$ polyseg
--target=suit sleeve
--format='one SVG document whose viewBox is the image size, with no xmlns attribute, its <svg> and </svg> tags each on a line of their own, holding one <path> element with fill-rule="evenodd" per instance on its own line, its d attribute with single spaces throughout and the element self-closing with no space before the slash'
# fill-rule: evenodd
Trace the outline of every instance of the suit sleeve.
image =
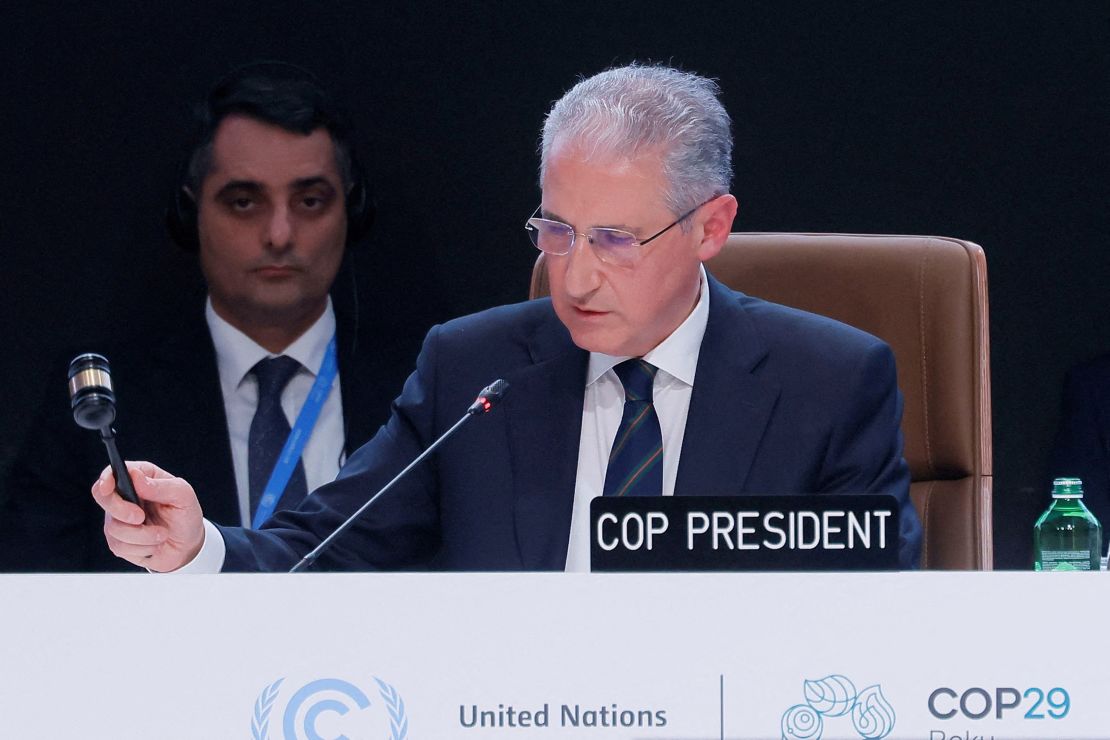
<svg viewBox="0 0 1110 740">
<path fill-rule="evenodd" d="M 279 512 L 258 531 L 219 526 L 227 548 L 223 572 L 286 571 L 323 540 L 433 442 L 447 427 L 436 418 L 436 352 L 439 327 L 432 328 L 418 357 L 416 370 L 409 376 L 386 424 L 348 459 L 335 481 L 315 490 L 296 511 Z M 438 486 L 434 453 L 381 497 L 318 559 L 315 570 L 391 570 L 427 567 L 439 547 Z"/>
<path fill-rule="evenodd" d="M 0 572 L 59 572 L 136 571 L 135 567 L 112 555 L 103 537 L 103 514 L 89 493 L 90 486 L 109 460 L 95 433 L 81 429 L 73 422 L 64 388 L 53 381 L 43 394 L 38 412 L 27 430 L 26 436 L 0 491 Z"/>
<path fill-rule="evenodd" d="M 918 567 L 921 547 L 922 531 L 920 520 L 909 496 L 910 473 L 903 455 L 901 423 L 903 401 L 898 387 L 893 354 L 886 344 L 876 342 L 862 355 L 857 371 L 850 376 L 842 397 L 846 404 L 831 435 L 823 468 L 820 490 L 827 492 L 890 494 L 898 501 L 900 514 L 899 564 L 904 570 Z"/>
</svg>

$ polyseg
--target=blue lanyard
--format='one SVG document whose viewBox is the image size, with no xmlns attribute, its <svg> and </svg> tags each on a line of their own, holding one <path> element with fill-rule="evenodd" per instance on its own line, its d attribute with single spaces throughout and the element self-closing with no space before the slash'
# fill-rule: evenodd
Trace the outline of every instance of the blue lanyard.
<svg viewBox="0 0 1110 740">
<path fill-rule="evenodd" d="M 252 521 L 252 529 L 258 529 L 273 513 L 282 495 L 316 423 L 337 374 L 336 338 L 333 334 L 313 385 L 284 445 L 262 495 Z"/>
</svg>

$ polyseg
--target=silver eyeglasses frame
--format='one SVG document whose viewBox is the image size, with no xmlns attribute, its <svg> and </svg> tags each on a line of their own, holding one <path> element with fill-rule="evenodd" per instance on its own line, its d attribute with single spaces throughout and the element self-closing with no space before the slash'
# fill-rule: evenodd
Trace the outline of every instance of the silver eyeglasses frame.
<svg viewBox="0 0 1110 740">
<path fill-rule="evenodd" d="M 531 242 L 536 248 L 548 254 L 563 256 L 569 254 L 579 236 L 583 236 L 590 245 L 597 257 L 603 262 L 622 266 L 628 266 L 638 261 L 643 247 L 664 234 L 693 214 L 700 208 L 718 196 L 714 197 L 694 207 L 652 235 L 641 240 L 629 231 L 607 227 L 591 227 L 582 232 L 578 232 L 570 225 L 563 222 L 537 216 L 542 206 L 537 206 L 531 217 L 526 220 L 525 227 Z M 596 246 L 604 233 L 616 235 L 623 239 L 629 239 L 628 247 L 631 258 L 626 262 L 615 262 Z M 565 250 L 561 251 L 541 248 L 539 244 L 539 233 L 541 225 L 549 225 L 565 228 L 570 237 Z"/>
</svg>

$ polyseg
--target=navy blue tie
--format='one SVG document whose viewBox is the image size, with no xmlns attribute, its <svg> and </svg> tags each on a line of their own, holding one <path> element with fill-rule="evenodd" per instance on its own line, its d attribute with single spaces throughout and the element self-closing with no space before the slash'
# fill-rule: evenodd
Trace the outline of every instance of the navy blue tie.
<svg viewBox="0 0 1110 740">
<path fill-rule="evenodd" d="M 653 383 L 657 368 L 639 357 L 619 363 L 614 370 L 624 387 L 626 398 L 622 417 L 609 458 L 603 492 L 607 496 L 646 496 L 662 494 L 662 438 L 659 422 L 653 403 Z"/>
<path fill-rule="evenodd" d="M 291 357 L 282 356 L 259 361 L 251 370 L 258 382 L 258 405 L 249 430 L 248 455 L 250 511 L 253 518 L 268 481 L 291 430 L 281 406 L 281 395 L 285 387 L 302 365 Z M 295 508 L 308 494 L 303 462 L 299 459 L 275 510 Z"/>
</svg>

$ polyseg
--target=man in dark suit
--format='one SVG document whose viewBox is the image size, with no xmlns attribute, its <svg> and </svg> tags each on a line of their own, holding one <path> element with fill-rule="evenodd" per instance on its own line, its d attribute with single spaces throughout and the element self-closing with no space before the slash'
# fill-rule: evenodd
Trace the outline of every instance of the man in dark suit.
<svg viewBox="0 0 1110 740">
<path fill-rule="evenodd" d="M 922 532 L 908 495 L 909 473 L 901 454 L 900 401 L 891 351 L 881 341 L 839 323 L 732 292 L 709 277 L 701 264 L 721 250 L 738 207 L 728 190 L 731 177 L 731 126 L 712 81 L 671 68 L 634 66 L 606 71 L 579 83 L 555 104 L 545 123 L 541 166 L 542 204 L 527 224 L 535 245 L 548 254 L 551 298 L 484 312 L 433 328 L 387 424 L 349 460 L 336 482 L 318 491 L 296 511 L 280 513 L 261 532 L 215 526 L 205 521 L 188 483 L 147 462 L 131 471 L 146 510 L 119 499 L 109 470 L 93 485 L 93 496 L 110 515 L 105 534 L 114 553 L 155 570 L 286 570 L 461 416 L 481 386 L 500 376 L 512 387 L 502 406 L 463 429 L 365 514 L 319 562 L 324 568 L 583 569 L 586 563 L 588 501 L 602 494 L 888 493 L 900 500 L 900 561 L 905 568 L 916 565 Z M 634 446 L 644 454 L 626 469 L 616 463 Z"/>
<path fill-rule="evenodd" d="M 346 254 L 367 231 L 373 216 L 368 186 L 354 154 L 350 132 L 313 74 L 283 63 L 259 63 L 240 68 L 219 82 L 198 110 L 197 132 L 168 215 L 169 232 L 184 249 L 198 253 L 208 295 L 169 333 L 149 345 L 124 344 L 107 352 L 113 368 L 124 453 L 157 459 L 193 480 L 208 517 L 224 525 L 250 525 L 258 492 L 271 469 L 252 446 L 262 435 L 256 413 L 265 397 L 256 368 L 282 356 L 291 374 L 273 394 L 287 427 L 296 423 L 318 380 L 319 414 L 314 424 L 303 423 L 308 440 L 276 508 L 295 507 L 307 491 L 333 479 L 344 457 L 366 442 L 388 414 L 389 402 L 407 370 L 402 360 L 415 354 L 420 333 L 386 312 L 374 310 L 374 296 L 352 296 L 353 275 L 336 285 L 334 302 L 329 294 Z M 56 384 L 6 482 L 7 506 L 0 519 L 0 570 L 112 571 L 130 566 L 112 555 L 103 542 L 103 513 L 87 496 L 88 481 L 104 466 L 105 450 L 94 435 L 75 426 L 60 385 Z M 338 367 L 338 379 L 319 379 L 332 336 Z M 286 439 L 279 429 L 271 458 Z"/>
<path fill-rule="evenodd" d="M 1110 355 L 1103 355 L 1074 367 L 1068 374 L 1064 387 L 1061 423 L 1050 462 L 1050 471 L 1053 477 L 1079 477 L 1083 483 L 1085 502 L 1105 529 L 1110 525 Z"/>
</svg>

